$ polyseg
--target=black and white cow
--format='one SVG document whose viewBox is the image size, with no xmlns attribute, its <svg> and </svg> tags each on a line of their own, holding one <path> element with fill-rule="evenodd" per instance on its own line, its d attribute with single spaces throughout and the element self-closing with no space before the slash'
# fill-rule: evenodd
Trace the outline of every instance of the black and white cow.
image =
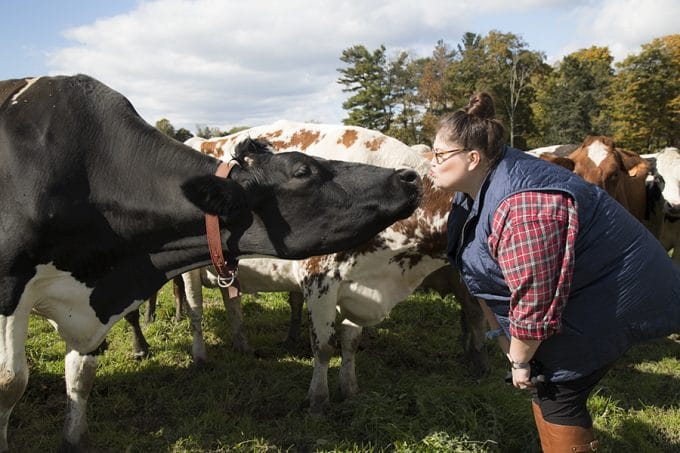
<svg viewBox="0 0 680 453">
<path fill-rule="evenodd" d="M 72 77 L 48 77 L 0 82 L 0 451 L 7 451 L 7 427 L 10 413 L 27 386 L 28 370 L 25 349 L 30 312 L 46 316 L 67 344 L 66 364 L 67 410 L 63 447 L 81 449 L 86 426 L 86 406 L 96 372 L 96 354 L 111 326 L 177 274 L 211 262 L 205 234 L 205 213 L 219 216 L 222 248 L 229 257 L 252 254 L 299 258 L 344 250 L 364 242 L 395 221 L 411 214 L 419 202 L 422 181 L 413 170 L 396 171 L 362 164 L 316 159 L 298 152 L 273 154 L 260 142 L 248 141 L 234 152 L 237 163 L 228 180 L 214 175 L 222 162 L 170 139 L 143 121 L 125 97 L 90 77 L 81 75 Z"/>
<path fill-rule="evenodd" d="M 361 246 L 345 252 L 295 261 L 266 258 L 243 259 L 239 265 L 239 278 L 243 292 L 289 291 L 292 311 L 289 339 L 299 333 L 302 301 L 306 300 L 311 322 L 310 328 L 314 367 L 308 394 L 311 414 L 321 414 L 329 405 L 328 371 L 331 359 L 336 350 L 336 337 L 341 345 L 342 362 L 339 372 L 339 385 L 344 398 L 358 393 L 359 387 L 355 371 L 356 355 L 363 326 L 375 325 L 383 320 L 397 304 L 409 296 L 429 273 L 446 265 L 446 227 L 452 194 L 436 189 L 428 178 L 423 178 L 423 199 L 413 215 L 395 223 Z M 272 124 L 255 127 L 228 136 L 209 139 L 193 138 L 185 142 L 196 149 L 219 158 L 228 158 L 239 143 L 248 138 L 269 139 L 280 153 L 297 147 L 308 155 L 374 164 L 394 168 L 408 166 L 425 175 L 431 163 L 419 153 L 430 151 L 420 145 L 417 150 L 379 132 L 353 126 L 278 121 Z M 210 268 L 194 270 L 183 275 L 183 285 L 193 338 L 192 353 L 195 362 L 201 363 L 207 360 L 202 327 L 203 302 L 201 286 L 217 287 L 215 277 Z M 483 374 L 487 367 L 481 309 L 462 284 L 458 284 L 454 293 L 462 305 L 466 318 L 464 344 L 466 353 L 476 374 Z M 227 298 L 225 289 L 221 288 L 226 309 L 229 313 L 234 348 L 241 351 L 249 350 L 239 300 Z M 138 321 L 128 319 L 133 323 L 137 346 L 145 343 Z M 455 285 L 460 279 L 455 275 L 450 283 Z M 146 351 L 137 349 L 140 356 Z"/>
</svg>

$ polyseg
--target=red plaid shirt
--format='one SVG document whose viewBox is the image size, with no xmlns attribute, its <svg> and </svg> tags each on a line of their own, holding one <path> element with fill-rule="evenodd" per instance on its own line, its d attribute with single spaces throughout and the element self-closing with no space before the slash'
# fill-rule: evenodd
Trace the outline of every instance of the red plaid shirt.
<svg viewBox="0 0 680 453">
<path fill-rule="evenodd" d="M 557 192 L 521 192 L 507 198 L 500 205 L 494 216 L 491 233 L 487 241 L 492 254 L 497 260 L 511 293 L 509 318 L 511 336 L 521 339 L 543 340 L 561 329 L 561 315 L 569 295 L 573 272 L 575 239 L 578 231 L 578 219 L 573 200 L 569 195 Z"/>
</svg>

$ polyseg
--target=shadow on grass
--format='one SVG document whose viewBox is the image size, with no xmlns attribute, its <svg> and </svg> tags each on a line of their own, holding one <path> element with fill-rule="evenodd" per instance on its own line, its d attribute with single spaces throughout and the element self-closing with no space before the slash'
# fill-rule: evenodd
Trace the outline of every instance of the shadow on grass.
<svg viewBox="0 0 680 453">
<path fill-rule="evenodd" d="M 665 368 L 664 362 L 669 358 L 673 362 L 680 360 L 680 344 L 668 338 L 661 338 L 636 345 L 617 361 L 600 384 L 600 392 L 620 402 L 626 409 L 641 410 L 649 406 L 661 407 L 680 406 L 680 378 L 672 375 L 673 370 Z"/>
<path fill-rule="evenodd" d="M 397 441 L 415 444 L 433 433 L 443 433 L 447 440 L 438 451 L 449 451 L 449 447 L 478 445 L 472 439 L 494 439 L 487 434 L 494 432 L 500 437 L 507 434 L 493 403 L 478 394 L 468 394 L 460 384 L 453 385 L 446 376 L 424 376 L 420 382 L 430 390 L 425 394 L 418 394 L 415 378 L 420 372 L 401 370 L 387 376 L 392 383 L 376 382 L 367 375 L 365 381 L 367 391 L 348 401 L 334 400 L 330 412 L 323 418 L 310 418 L 302 404 L 311 372 L 310 366 L 292 362 L 233 357 L 226 357 L 207 368 L 185 368 L 148 364 L 135 371 L 98 376 L 90 400 L 89 421 L 91 442 L 97 452 L 133 451 L 316 451 L 320 449 L 350 451 L 362 446 L 358 451 L 390 451 Z M 9 429 L 11 450 L 26 452 L 55 451 L 60 442 L 65 397 L 62 376 L 37 372 L 31 378 L 28 389 L 11 418 Z M 513 451 L 495 449 L 495 440 L 483 449 L 463 451 Z M 524 432 L 530 433 L 530 420 L 520 416 Z"/>
<path fill-rule="evenodd" d="M 647 422 L 637 419 L 628 418 L 623 421 L 612 431 L 597 430 L 596 435 L 604 451 L 619 452 L 654 453 L 675 453 L 680 451 L 680 442 L 676 439 L 669 439 L 666 433 Z"/>
<path fill-rule="evenodd" d="M 178 324 L 167 322 L 151 327 L 154 357 L 138 364 L 129 359 L 130 333 L 118 330 L 100 369 L 90 401 L 90 438 L 97 451 L 211 452 L 216 451 L 393 451 L 401 446 L 402 451 L 538 452 L 538 445 L 527 393 L 516 390 L 504 384 L 505 363 L 500 354 L 493 354 L 491 375 L 479 381 L 471 380 L 459 359 L 462 349 L 458 341 L 458 307 L 452 303 L 419 302 L 396 306 L 391 318 L 377 326 L 358 358 L 357 375 L 362 392 L 351 400 L 340 400 L 335 359 L 328 375 L 332 406 L 325 418 L 310 418 L 303 403 L 312 374 L 311 361 L 273 346 L 286 336 L 289 312 L 285 304 L 268 309 L 252 303 L 246 306 L 247 331 L 254 347 L 266 346 L 274 352 L 264 359 L 233 353 L 226 315 L 221 304 L 206 311 L 205 331 L 214 337 L 208 345 L 209 366 L 200 369 L 189 365 L 191 341 L 186 320 Z M 600 393 L 632 410 L 678 404 L 679 384 L 676 377 L 646 371 L 639 364 L 646 361 L 663 363 L 664 356 L 677 355 L 678 345 L 667 340 L 659 340 L 634 347 L 603 381 Z M 27 390 L 10 420 L 9 433 L 11 450 L 25 452 L 54 451 L 60 443 L 65 396 L 62 374 L 33 371 Z M 632 416 L 617 417 L 617 424 L 598 433 L 607 451 L 668 451 L 678 446 L 657 427 Z"/>
</svg>

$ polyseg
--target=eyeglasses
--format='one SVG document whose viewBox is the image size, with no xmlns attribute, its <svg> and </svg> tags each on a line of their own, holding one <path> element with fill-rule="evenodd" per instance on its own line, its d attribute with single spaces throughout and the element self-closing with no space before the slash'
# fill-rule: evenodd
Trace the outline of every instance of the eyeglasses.
<svg viewBox="0 0 680 453">
<path fill-rule="evenodd" d="M 433 149 L 432 153 L 436 163 L 441 165 L 445 161 L 458 154 L 469 151 L 470 150 L 463 148 L 459 148 L 461 149 L 456 149 L 439 151 L 435 149 Z M 443 158 L 443 156 L 449 154 L 448 158 Z"/>
</svg>

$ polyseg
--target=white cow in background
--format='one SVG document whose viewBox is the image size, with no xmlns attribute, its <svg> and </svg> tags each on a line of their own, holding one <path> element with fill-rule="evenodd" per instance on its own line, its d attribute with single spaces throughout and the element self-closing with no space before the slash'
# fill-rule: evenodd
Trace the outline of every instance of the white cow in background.
<svg viewBox="0 0 680 453">
<path fill-rule="evenodd" d="M 669 251 L 673 249 L 672 259 L 676 265 L 680 266 L 680 151 L 674 147 L 667 147 L 658 153 L 643 155 L 642 157 L 648 160 L 651 164 L 656 177 L 655 184 L 661 184 L 661 190 L 663 201 L 663 220 L 658 237 L 663 246 Z"/>
</svg>

